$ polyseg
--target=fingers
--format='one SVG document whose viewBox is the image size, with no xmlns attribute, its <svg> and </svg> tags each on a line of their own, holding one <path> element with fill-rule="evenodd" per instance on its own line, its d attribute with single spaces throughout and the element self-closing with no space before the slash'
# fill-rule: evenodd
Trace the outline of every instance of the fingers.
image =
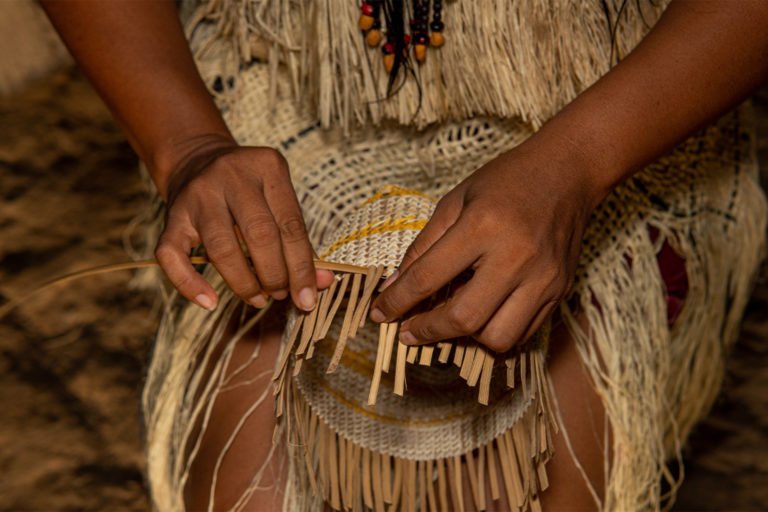
<svg viewBox="0 0 768 512">
<path fill-rule="evenodd" d="M 173 285 L 182 296 L 208 310 L 214 310 L 219 299 L 212 286 L 200 275 L 196 272 L 189 259 L 190 252 L 199 242 L 194 229 L 188 221 L 179 220 L 169 217 L 166 228 L 159 240 L 155 252 L 156 259 Z"/>
<path fill-rule="evenodd" d="M 420 345 L 448 339 L 470 336 L 493 351 L 501 353 L 509 350 L 514 346 L 529 339 L 541 326 L 545 320 L 554 310 L 558 302 L 554 299 L 542 301 L 535 286 L 519 287 L 502 302 L 501 306 L 494 310 L 490 303 L 488 311 L 480 312 L 481 305 L 474 312 L 469 305 L 473 295 L 460 293 L 453 299 L 427 313 L 415 316 L 404 323 L 401 330 L 401 340 L 408 345 Z M 483 318 L 489 318 L 488 323 L 481 323 Z M 470 284 L 465 288 L 470 292 Z"/>
<path fill-rule="evenodd" d="M 277 179 L 272 182 L 270 187 L 265 188 L 264 195 L 274 218 L 279 234 L 292 297 L 295 304 L 306 311 L 310 311 L 315 307 L 317 299 L 317 278 L 313 258 L 314 252 L 309 241 L 301 210 L 287 172 L 287 167 L 283 164 L 284 179 Z"/>
<path fill-rule="evenodd" d="M 467 241 L 472 239 L 471 223 L 458 221 L 420 257 L 401 273 L 394 283 L 384 290 L 372 305 L 371 319 L 376 322 L 391 321 L 400 317 L 421 301 L 429 297 L 474 263 L 479 256 L 478 249 Z"/>
<path fill-rule="evenodd" d="M 492 350 L 499 352 L 505 352 L 517 344 L 525 341 L 535 333 L 557 304 L 556 300 L 543 300 L 533 285 L 519 288 L 506 300 L 486 326 L 473 336 L 476 340 Z"/>
<path fill-rule="evenodd" d="M 199 220 L 199 230 L 201 239 L 209 258 L 232 291 L 238 296 L 257 307 L 263 307 L 266 301 L 262 294 L 262 289 L 247 261 L 236 235 L 231 216 L 225 204 L 212 202 L 207 209 L 206 216 Z"/>
<path fill-rule="evenodd" d="M 291 295 L 298 306 L 306 310 L 312 310 L 317 302 L 317 288 L 327 288 L 333 281 L 333 273 L 326 271 L 316 271 L 313 260 L 314 253 L 308 239 L 301 211 L 291 183 L 286 161 L 279 152 L 268 148 L 238 148 L 219 155 L 200 169 L 186 172 L 169 206 L 169 215 L 188 219 L 182 231 L 164 233 L 158 252 L 174 277 L 174 284 L 183 283 L 188 287 L 183 293 L 187 298 L 194 299 L 190 294 L 201 291 L 203 279 L 199 276 L 195 277 L 187 256 L 195 243 L 202 243 L 211 261 L 233 292 L 244 300 L 258 307 L 266 305 L 267 293 L 279 300 Z M 210 297 L 206 291 L 200 298 L 201 304 L 213 307 Z M 242 250 L 241 242 L 247 246 L 253 268 Z M 209 285 L 204 289 L 213 292 Z"/>
<path fill-rule="evenodd" d="M 247 248 L 259 282 L 266 292 L 280 301 L 288 296 L 288 274 L 284 260 L 279 231 L 274 218 L 265 201 L 260 190 L 240 190 L 230 202 L 230 208 Z"/>
<path fill-rule="evenodd" d="M 471 335 L 482 329 L 509 295 L 512 286 L 499 278 L 493 265 L 486 264 L 481 266 L 469 282 L 445 302 L 425 313 L 417 315 L 403 323 L 400 333 L 403 342 L 409 344 L 422 344 Z"/>
</svg>

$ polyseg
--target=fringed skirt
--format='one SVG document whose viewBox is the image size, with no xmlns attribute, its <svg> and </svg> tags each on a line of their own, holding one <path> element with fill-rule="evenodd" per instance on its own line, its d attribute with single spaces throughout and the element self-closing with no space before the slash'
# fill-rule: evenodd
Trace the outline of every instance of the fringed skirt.
<svg viewBox="0 0 768 512">
<path fill-rule="evenodd" d="M 494 355 L 471 343 L 455 343 L 414 351 L 398 346 L 392 326 L 364 323 L 376 279 L 393 268 L 408 242 L 429 217 L 433 203 L 487 160 L 523 142 L 533 132 L 526 123 L 481 117 L 417 130 L 398 126 L 362 128 L 350 136 L 320 128 L 315 118 L 300 113 L 289 99 L 269 105 L 269 76 L 265 65 L 254 65 L 239 73 L 237 93 L 222 106 L 225 119 L 241 144 L 276 147 L 286 156 L 313 246 L 327 259 L 360 266 L 364 272 L 344 276 L 320 300 L 319 314 L 289 316 L 282 355 L 275 363 L 280 438 L 287 441 L 290 466 L 285 510 L 319 510 L 322 502 L 341 510 L 379 510 L 396 502 L 411 510 L 459 509 L 461 479 L 487 479 L 520 510 L 537 509 L 539 492 L 547 486 L 546 469 L 556 416 L 546 376 L 546 332 L 512 354 Z M 558 312 L 575 338 L 580 357 L 605 408 L 610 428 L 603 508 L 610 510 L 660 509 L 662 480 L 677 484 L 665 465 L 677 457 L 691 427 L 711 407 L 723 375 L 724 359 L 736 336 L 764 245 L 767 206 L 759 188 L 746 109 L 741 108 L 695 136 L 615 190 L 595 212 L 587 231 L 574 289 Z M 182 510 L 191 449 L 202 435 L 192 427 L 209 414 L 222 383 L 220 377 L 237 339 L 222 339 L 238 303 L 212 268 L 204 271 L 222 297 L 216 313 L 179 303 L 167 307 L 155 347 L 144 395 L 150 482 L 155 506 L 162 511 Z M 684 268 L 682 297 L 675 297 L 658 263 L 669 256 Z M 203 78 L 211 84 L 222 78 L 202 65 Z M 246 327 L 255 320 L 246 316 L 239 320 Z"/>
</svg>

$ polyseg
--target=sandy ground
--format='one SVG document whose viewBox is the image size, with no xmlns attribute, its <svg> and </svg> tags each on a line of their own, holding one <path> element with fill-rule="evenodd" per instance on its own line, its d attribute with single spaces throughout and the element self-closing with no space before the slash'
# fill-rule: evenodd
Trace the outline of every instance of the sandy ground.
<svg viewBox="0 0 768 512">
<path fill-rule="evenodd" d="M 45 293 L 0 323 L 0 473 L 0 510 L 144 510 L 149 509 L 144 481 L 139 411 L 140 388 L 155 320 L 152 294 L 129 288 L 130 272 L 97 277 Z M 34 85 L 21 94 L 0 101 L 0 303 L 51 277 L 76 269 L 125 259 L 122 236 L 127 223 L 146 203 L 133 154 L 110 117 L 84 80 L 70 69 Z M 764 270 L 746 315 L 742 335 L 729 364 L 724 391 L 711 415 L 700 425 L 687 449 L 686 480 L 676 510 L 768 510 L 768 270 Z M 768 163 L 768 93 L 756 98 L 762 110 L 762 160 Z"/>
</svg>

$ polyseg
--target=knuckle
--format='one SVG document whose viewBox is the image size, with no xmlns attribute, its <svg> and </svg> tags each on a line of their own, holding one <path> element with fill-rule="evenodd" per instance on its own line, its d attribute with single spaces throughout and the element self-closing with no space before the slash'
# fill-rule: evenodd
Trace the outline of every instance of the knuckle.
<svg viewBox="0 0 768 512">
<path fill-rule="evenodd" d="M 416 338 L 420 341 L 425 342 L 438 341 L 439 337 L 433 327 L 428 324 L 424 324 L 413 327 L 411 327 L 411 331 Z"/>
<path fill-rule="evenodd" d="M 176 253 L 176 250 L 171 243 L 165 240 L 161 239 L 156 246 L 154 252 L 155 257 L 159 261 L 161 265 L 167 264 L 173 257 Z"/>
<path fill-rule="evenodd" d="M 514 340 L 510 337 L 509 333 L 494 327 L 489 327 L 478 337 L 476 339 L 485 346 L 495 352 L 502 353 L 511 349 L 514 344 Z"/>
<path fill-rule="evenodd" d="M 262 284 L 265 290 L 270 291 L 275 291 L 285 289 L 289 286 L 288 279 L 284 271 L 277 269 L 268 269 L 260 274 Z"/>
<path fill-rule="evenodd" d="M 412 289 L 415 294 L 419 296 L 427 296 L 434 292 L 432 284 L 432 275 L 421 265 L 415 265 L 409 268 L 409 275 Z"/>
<path fill-rule="evenodd" d="M 261 292 L 261 288 L 256 284 L 255 280 L 249 279 L 246 281 L 242 280 L 238 280 L 237 282 L 230 284 L 230 287 L 235 294 L 240 297 L 246 300 L 250 299 L 256 295 Z"/>
<path fill-rule="evenodd" d="M 279 225 L 280 234 L 284 241 L 289 242 L 295 242 L 300 241 L 306 238 L 306 230 L 303 219 L 299 216 L 291 216 L 280 220 Z"/>
<path fill-rule="evenodd" d="M 282 153 L 274 148 L 268 147 L 260 148 L 261 153 L 260 157 L 265 165 L 271 169 L 279 171 L 286 170 L 288 166 L 285 158 Z"/>
<path fill-rule="evenodd" d="M 474 338 L 487 347 L 495 352 L 506 352 L 514 346 L 515 342 L 514 336 L 509 329 L 505 329 L 496 322 L 492 322 L 485 327 L 479 335 Z"/>
<path fill-rule="evenodd" d="M 402 312 L 400 305 L 400 299 L 396 296 L 395 296 L 387 290 L 380 297 L 376 306 L 388 319 L 396 316 Z"/>
<path fill-rule="evenodd" d="M 232 238 L 220 236 L 212 236 L 206 245 L 206 250 L 211 260 L 215 263 L 226 261 L 234 257 L 242 251 Z"/>
<path fill-rule="evenodd" d="M 280 151 L 271 147 L 257 147 L 250 150 L 246 156 L 244 153 L 243 157 L 248 157 L 247 164 L 252 165 L 255 160 L 259 175 L 265 177 L 271 177 L 288 175 L 288 162 Z"/>
<path fill-rule="evenodd" d="M 451 328 L 455 331 L 462 334 L 471 334 L 478 330 L 482 325 L 482 320 L 478 312 L 471 308 L 458 302 L 446 311 L 446 319 Z"/>
<path fill-rule="evenodd" d="M 476 208 L 471 208 L 466 211 L 465 215 L 468 222 L 475 227 L 475 230 L 479 232 L 490 232 L 494 233 L 498 231 L 499 225 L 499 219 L 494 215 L 482 209 Z"/>
<path fill-rule="evenodd" d="M 246 219 L 241 227 L 243 234 L 249 242 L 259 246 L 272 245 L 277 237 L 278 233 L 271 216 L 265 215 L 256 215 Z"/>
<path fill-rule="evenodd" d="M 292 264 L 290 270 L 292 275 L 302 279 L 307 279 L 314 276 L 315 267 L 312 261 L 308 259 L 302 259 Z"/>
</svg>

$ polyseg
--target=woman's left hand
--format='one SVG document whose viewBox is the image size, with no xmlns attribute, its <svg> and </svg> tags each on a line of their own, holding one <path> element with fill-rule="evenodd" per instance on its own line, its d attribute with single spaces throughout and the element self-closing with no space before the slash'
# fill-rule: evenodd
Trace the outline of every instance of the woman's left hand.
<svg viewBox="0 0 768 512">
<path fill-rule="evenodd" d="M 445 302 L 431 310 L 408 319 L 401 325 L 401 340 L 407 344 L 422 344 L 469 335 L 494 351 L 503 352 L 532 335 L 570 289 L 578 259 L 582 238 L 590 213 L 603 196 L 590 179 L 590 165 L 573 150 L 559 151 L 530 141 L 490 161 L 457 186 L 439 202 L 432 218 L 408 250 L 397 273 L 383 284 L 383 291 L 373 304 L 371 318 L 378 322 L 396 320 L 468 269 L 474 270 L 472 277 Z"/>
</svg>

